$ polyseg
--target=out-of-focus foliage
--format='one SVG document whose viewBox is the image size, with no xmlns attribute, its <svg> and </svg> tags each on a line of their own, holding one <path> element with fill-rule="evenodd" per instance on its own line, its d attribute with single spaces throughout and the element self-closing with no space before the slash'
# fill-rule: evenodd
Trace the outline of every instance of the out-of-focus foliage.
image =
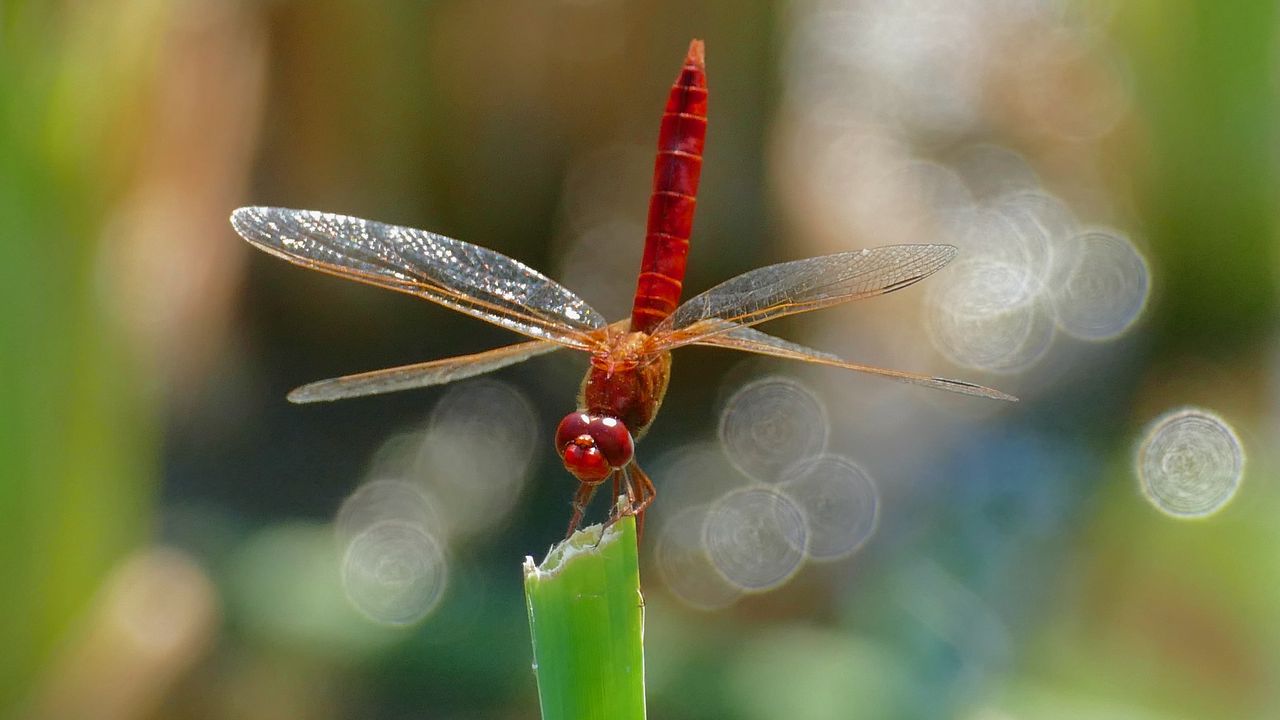
<svg viewBox="0 0 1280 720">
<path fill-rule="evenodd" d="M 687 286 L 693 292 L 765 263 L 895 242 L 952 242 L 962 249 L 955 266 L 904 292 L 767 329 L 860 360 L 986 383 L 1023 398 L 1010 406 L 708 350 L 681 350 L 664 410 L 637 452 L 660 488 L 641 550 L 650 710 L 665 718 L 1270 718 L 1280 713 L 1280 551 L 1274 442 L 1280 423 L 1277 341 L 1277 19 L 1273 3 L 1052 0 L 558 1 L 114 0 L 0 3 L 0 648 L 0 715 L 122 718 L 530 717 L 536 702 L 518 566 L 563 533 L 573 486 L 550 449 L 549 432 L 572 404 L 584 362 L 566 353 L 532 360 L 475 384 L 325 405 L 288 406 L 288 389 L 323 377 L 487 349 L 512 339 L 507 333 L 417 301 L 304 272 L 248 249 L 226 222 L 238 204 L 310 207 L 432 229 L 510 254 L 561 280 L 611 318 L 626 313 L 639 256 L 661 102 L 691 36 L 707 39 L 710 125 Z M 1210 418 L 1203 433 L 1158 434 L 1178 417 Z"/>
<path fill-rule="evenodd" d="M 86 611 L 110 568 L 147 539 L 159 474 L 159 409 L 143 375 L 138 349 L 130 345 L 109 305 L 105 286 L 119 279 L 104 277 L 101 261 L 110 209 L 123 198 L 121 187 L 137 169 L 147 114 L 143 107 L 166 10 L 162 3 L 132 3 L 124 17 L 100 8 L 56 8 L 37 3 L 5 4 L 0 45 L 0 253 L 0 299 L 7 311 L 0 333 L 0 503 L 6 520 L 0 525 L 0 644 L 6 648 L 0 663 L 0 704 L 11 706 L 44 674 L 76 618 Z"/>
</svg>

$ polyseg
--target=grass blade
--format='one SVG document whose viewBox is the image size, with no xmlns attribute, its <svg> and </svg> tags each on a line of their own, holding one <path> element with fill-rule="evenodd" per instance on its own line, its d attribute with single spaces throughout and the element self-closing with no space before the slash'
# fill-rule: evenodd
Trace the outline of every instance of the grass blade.
<svg viewBox="0 0 1280 720">
<path fill-rule="evenodd" d="M 634 517 L 627 516 L 610 526 L 601 538 L 601 525 L 588 527 L 552 548 L 543 564 L 535 566 L 531 557 L 524 564 L 524 583 L 543 720 L 642 720 L 645 716 L 643 647 L 643 601 L 640 593 Z"/>
</svg>

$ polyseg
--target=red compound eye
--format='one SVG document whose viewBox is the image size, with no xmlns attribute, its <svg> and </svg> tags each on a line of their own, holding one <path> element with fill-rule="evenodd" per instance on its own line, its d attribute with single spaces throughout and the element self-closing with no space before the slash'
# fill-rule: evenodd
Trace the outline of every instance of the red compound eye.
<svg viewBox="0 0 1280 720">
<path fill-rule="evenodd" d="M 631 435 L 621 421 L 611 417 L 595 417 L 591 419 L 588 433 L 611 466 L 617 468 L 627 464 L 632 458 L 634 450 Z"/>
<path fill-rule="evenodd" d="M 566 416 L 558 426 L 556 434 L 556 447 L 568 470 L 584 482 L 603 480 L 609 468 L 620 468 L 631 460 L 633 453 L 633 443 L 630 433 L 622 423 L 615 418 L 590 415 L 584 412 L 574 412 Z M 599 463 L 603 463 L 604 475 L 600 475 Z"/>
<path fill-rule="evenodd" d="M 608 477 L 612 470 L 599 449 L 590 444 L 590 439 L 586 436 L 581 436 L 583 443 L 573 442 L 564 448 L 562 458 L 567 469 L 581 482 L 591 484 L 600 483 Z"/>
<path fill-rule="evenodd" d="M 589 430 L 591 419 L 585 412 L 575 412 L 567 415 L 560 423 L 556 432 L 555 445 L 557 452 L 563 455 L 565 447 L 575 441 L 579 436 L 591 434 Z"/>
</svg>

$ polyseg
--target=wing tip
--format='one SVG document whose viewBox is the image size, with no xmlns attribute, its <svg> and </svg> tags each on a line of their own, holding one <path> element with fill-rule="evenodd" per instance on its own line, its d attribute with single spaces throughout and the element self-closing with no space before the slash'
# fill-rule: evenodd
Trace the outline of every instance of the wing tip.
<svg viewBox="0 0 1280 720">
<path fill-rule="evenodd" d="M 258 218 L 272 210 L 272 208 L 261 206 L 241 206 L 232 211 L 229 217 L 229 222 L 239 235 L 248 239 L 248 234 Z"/>
<path fill-rule="evenodd" d="M 323 382 L 319 383 L 312 383 L 298 387 L 292 390 L 286 395 L 286 399 L 293 404 L 309 404 L 330 399 L 317 392 L 318 388 Z"/>
<path fill-rule="evenodd" d="M 974 383 L 946 378 L 934 377 L 934 381 L 945 385 L 960 393 L 973 396 L 1010 402 L 1020 402 L 1019 398 L 995 389 Z"/>
<path fill-rule="evenodd" d="M 230 214 L 229 222 L 236 231 L 239 232 L 244 223 L 245 218 L 253 212 L 255 208 L 248 206 L 235 208 Z"/>
<path fill-rule="evenodd" d="M 242 218 L 252 214 L 263 212 L 270 209 L 270 208 L 263 206 L 241 206 L 232 211 L 230 216 L 233 221 L 239 218 Z"/>
</svg>

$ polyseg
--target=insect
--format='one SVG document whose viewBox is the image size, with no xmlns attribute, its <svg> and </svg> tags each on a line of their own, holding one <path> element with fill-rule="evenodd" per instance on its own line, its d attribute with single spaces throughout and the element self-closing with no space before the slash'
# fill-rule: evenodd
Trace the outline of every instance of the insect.
<svg viewBox="0 0 1280 720">
<path fill-rule="evenodd" d="M 622 512 L 635 514 L 639 523 L 657 492 L 635 460 L 634 445 L 650 425 L 665 396 L 671 367 L 671 350 L 686 345 L 714 346 L 842 368 L 972 396 L 1015 401 L 1012 396 L 972 383 L 863 365 L 765 334 L 751 327 L 772 319 L 900 290 L 938 271 L 953 259 L 958 251 L 950 245 L 921 244 L 886 246 L 775 264 L 746 272 L 679 304 L 700 175 L 706 127 L 707 92 L 703 43 L 694 39 L 668 98 L 661 122 L 643 257 L 630 319 L 610 323 L 574 293 L 525 264 L 494 251 L 425 231 L 323 212 L 248 206 L 234 211 L 230 220 L 236 232 L 261 250 L 307 268 L 417 296 L 527 336 L 530 340 L 482 352 L 318 381 L 293 390 L 288 398 L 302 404 L 437 385 L 490 372 L 564 347 L 589 353 L 591 363 L 580 388 L 578 407 L 557 425 L 555 447 L 566 469 L 579 481 L 567 536 L 577 528 L 596 489 L 611 479 L 615 498 L 626 494 Z"/>
</svg>

